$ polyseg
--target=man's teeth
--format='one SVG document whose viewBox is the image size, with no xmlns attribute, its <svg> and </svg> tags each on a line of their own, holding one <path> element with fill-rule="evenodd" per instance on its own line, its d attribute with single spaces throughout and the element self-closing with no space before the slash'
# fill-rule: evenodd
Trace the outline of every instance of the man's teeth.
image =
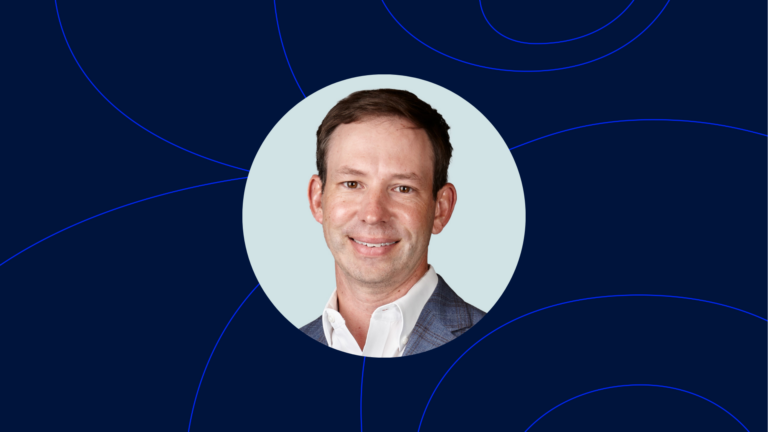
<svg viewBox="0 0 768 432">
<path fill-rule="evenodd" d="M 369 247 L 379 247 L 391 245 L 397 242 L 374 244 L 362 242 L 355 239 L 353 239 L 355 242 L 360 244 L 365 245 Z"/>
</svg>

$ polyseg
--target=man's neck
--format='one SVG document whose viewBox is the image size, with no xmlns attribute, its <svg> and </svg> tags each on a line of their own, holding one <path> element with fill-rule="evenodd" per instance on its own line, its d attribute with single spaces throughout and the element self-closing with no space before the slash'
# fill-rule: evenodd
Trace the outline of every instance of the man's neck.
<svg viewBox="0 0 768 432">
<path fill-rule="evenodd" d="M 356 281 L 350 281 L 336 265 L 338 309 L 345 321 L 347 328 L 363 351 L 365 344 L 372 314 L 377 308 L 393 302 L 407 294 L 414 285 L 425 275 L 430 267 L 425 259 L 407 279 L 397 285 L 385 288 L 372 289 L 353 283 Z"/>
</svg>

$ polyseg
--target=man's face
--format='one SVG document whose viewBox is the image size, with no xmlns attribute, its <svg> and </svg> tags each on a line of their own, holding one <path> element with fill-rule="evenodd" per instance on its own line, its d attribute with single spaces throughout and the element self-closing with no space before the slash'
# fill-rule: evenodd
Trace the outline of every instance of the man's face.
<svg viewBox="0 0 768 432">
<path fill-rule="evenodd" d="M 339 125 L 332 133 L 326 158 L 326 182 L 321 196 L 320 211 L 313 211 L 315 218 L 322 223 L 325 239 L 339 270 L 359 283 L 373 287 L 398 285 L 413 275 L 417 268 L 427 268 L 427 250 L 431 234 L 442 231 L 442 225 L 435 223 L 436 202 L 432 194 L 433 172 L 433 151 L 428 137 L 423 129 L 417 129 L 410 121 L 399 118 L 385 117 L 368 119 L 360 122 Z M 312 201 L 312 182 L 309 196 Z M 313 182 L 320 182 L 315 175 Z"/>
</svg>

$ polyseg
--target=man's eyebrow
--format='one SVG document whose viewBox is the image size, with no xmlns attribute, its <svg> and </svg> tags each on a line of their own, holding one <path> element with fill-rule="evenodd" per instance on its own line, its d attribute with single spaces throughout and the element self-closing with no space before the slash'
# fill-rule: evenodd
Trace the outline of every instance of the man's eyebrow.
<svg viewBox="0 0 768 432">
<path fill-rule="evenodd" d="M 366 175 L 366 173 L 360 170 L 347 166 L 341 166 L 337 171 L 338 174 L 344 175 L 361 176 L 361 177 Z M 421 177 L 414 172 L 409 172 L 405 173 L 398 173 L 392 175 L 392 179 L 404 180 L 421 181 Z"/>
<path fill-rule="evenodd" d="M 410 173 L 401 173 L 395 174 L 391 177 L 394 179 L 405 180 L 420 181 L 421 177 L 417 174 L 413 172 L 408 172 Z"/>
<path fill-rule="evenodd" d="M 353 168 L 348 166 L 343 166 L 338 169 L 337 174 L 347 175 L 360 176 L 364 176 L 365 174 L 364 172 Z"/>
</svg>

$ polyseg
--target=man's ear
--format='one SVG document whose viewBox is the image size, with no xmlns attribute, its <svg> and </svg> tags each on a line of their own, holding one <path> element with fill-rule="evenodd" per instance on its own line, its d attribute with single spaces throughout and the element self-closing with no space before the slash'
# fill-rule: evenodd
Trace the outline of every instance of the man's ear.
<svg viewBox="0 0 768 432">
<path fill-rule="evenodd" d="M 456 188 L 450 183 L 446 183 L 438 192 L 436 201 L 435 214 L 433 223 L 432 234 L 439 234 L 447 224 L 451 217 L 457 200 L 457 195 Z"/>
<path fill-rule="evenodd" d="M 308 188 L 308 196 L 311 213 L 316 221 L 322 224 L 323 220 L 322 199 L 322 181 L 318 175 L 313 175 L 310 180 Z"/>
</svg>

